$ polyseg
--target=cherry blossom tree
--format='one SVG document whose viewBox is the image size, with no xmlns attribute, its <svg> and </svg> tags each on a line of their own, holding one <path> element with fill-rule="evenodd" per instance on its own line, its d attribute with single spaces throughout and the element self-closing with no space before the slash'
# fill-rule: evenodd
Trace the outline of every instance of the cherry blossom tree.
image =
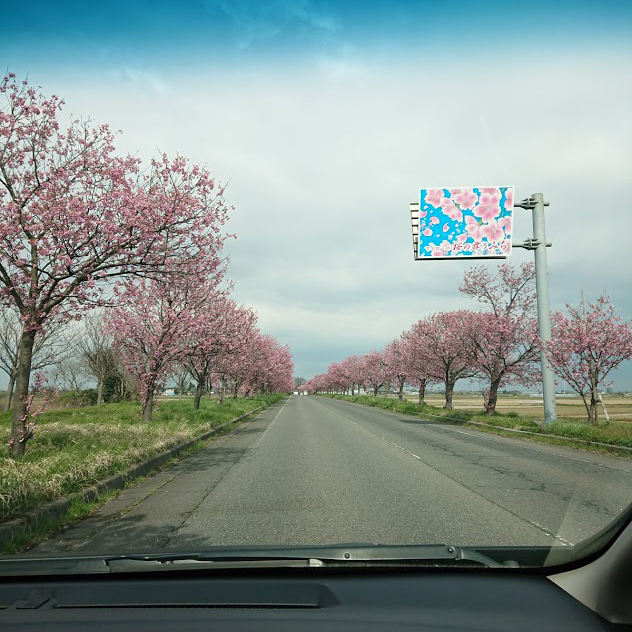
<svg viewBox="0 0 632 632">
<path fill-rule="evenodd" d="M 120 295 L 120 305 L 108 311 L 105 318 L 105 330 L 114 340 L 114 345 L 120 354 L 128 371 L 138 379 L 141 399 L 142 419 L 147 422 L 151 420 L 156 387 L 175 364 L 183 362 L 197 343 L 203 328 L 199 316 L 208 300 L 208 294 L 214 290 L 213 286 L 201 282 L 197 285 L 192 278 L 158 279 L 139 279 L 125 283 L 125 289 Z"/>
<path fill-rule="evenodd" d="M 427 347 L 427 342 L 425 336 L 426 329 L 424 321 L 418 321 L 407 331 L 402 334 L 401 338 L 404 361 L 404 365 L 408 375 L 407 379 L 409 383 L 415 384 L 419 388 L 418 399 L 419 404 L 423 404 L 427 386 L 434 380 L 436 380 L 437 369 L 432 370 L 432 357 Z"/>
<path fill-rule="evenodd" d="M 500 264 L 494 276 L 486 266 L 476 266 L 465 273 L 459 290 L 486 306 L 496 315 L 502 314 L 513 317 L 519 317 L 523 315 L 533 315 L 536 305 L 535 278 L 535 268 L 533 263 L 523 263 L 518 270 L 510 264 Z"/>
<path fill-rule="evenodd" d="M 0 81 L 0 97 L 5 98 L 0 113 L 0 299 L 18 310 L 23 324 L 16 378 L 16 403 L 13 412 L 9 453 L 15 457 L 24 454 L 27 438 L 25 430 L 28 414 L 26 407 L 35 335 L 52 317 L 75 318 L 102 301 L 104 292 L 115 279 L 131 275 L 182 274 L 190 272 L 193 264 L 200 270 L 217 268 L 216 259 L 225 238 L 220 229 L 228 217 L 222 194 L 206 169 L 190 165 L 185 158 L 161 155 L 144 170 L 137 158 L 114 154 L 114 138 L 108 127 L 74 119 L 63 132 L 57 118 L 64 102 L 57 96 L 48 97 L 11 74 Z"/>
<path fill-rule="evenodd" d="M 501 264 L 493 275 L 485 266 L 477 266 L 465 273 L 460 291 L 486 306 L 489 311 L 473 314 L 468 334 L 472 361 L 479 369 L 479 374 L 488 381 L 484 391 L 486 414 L 495 414 L 498 392 L 501 385 L 509 382 L 532 385 L 540 375 L 534 363 L 538 360 L 539 352 L 535 311 L 536 302 L 535 281 L 535 269 L 533 263 L 523 263 L 518 270 L 510 264 Z"/>
<path fill-rule="evenodd" d="M 453 394 L 456 381 L 460 379 L 474 377 L 479 373 L 479 369 L 472 359 L 467 335 L 469 324 L 475 313 L 466 309 L 448 312 L 440 312 L 429 316 L 417 322 L 418 335 L 424 337 L 429 366 L 434 376 L 445 384 L 445 409 L 453 409 Z"/>
<path fill-rule="evenodd" d="M 396 382 L 398 389 L 398 399 L 403 400 L 403 390 L 408 377 L 408 365 L 405 350 L 405 341 L 400 338 L 394 340 L 386 346 L 384 352 L 388 368 L 388 372 Z"/>
<path fill-rule="evenodd" d="M 503 313 L 496 314 L 492 312 L 474 312 L 469 323 L 467 337 L 471 345 L 470 350 L 473 364 L 478 368 L 480 377 L 486 379 L 485 398 L 485 414 L 494 415 L 496 407 L 499 387 L 509 382 L 529 386 L 537 382 L 540 377 L 539 368 L 534 364 L 539 358 L 537 323 L 534 319 L 525 318 L 515 319 Z"/>
<path fill-rule="evenodd" d="M 351 391 L 352 396 L 355 392 L 356 385 L 359 388 L 363 381 L 363 369 L 362 358 L 354 355 L 346 358 L 343 361 L 329 365 L 327 373 L 329 383 L 331 387 L 344 392 Z"/>
<path fill-rule="evenodd" d="M 251 310 L 239 306 L 222 293 L 214 292 L 202 306 L 198 323 L 198 339 L 185 361 L 185 365 L 196 384 L 194 408 L 198 409 L 210 375 L 215 371 L 220 381 L 220 403 L 223 399 L 223 385 L 225 373 L 220 367 L 227 367 L 230 363 L 229 357 L 233 359 L 246 350 L 256 323 L 256 314 Z"/>
<path fill-rule="evenodd" d="M 288 347 L 281 344 L 271 336 L 255 331 L 250 340 L 245 354 L 229 369 L 231 379 L 239 381 L 241 390 L 246 397 L 258 393 L 265 394 L 275 392 L 289 392 L 293 390 L 293 364 L 291 355 Z"/>
<path fill-rule="evenodd" d="M 362 369 L 365 379 L 372 387 L 374 396 L 377 396 L 378 392 L 381 387 L 389 385 L 392 378 L 392 374 L 387 361 L 386 353 L 382 351 L 373 350 L 362 357 L 361 362 Z"/>
<path fill-rule="evenodd" d="M 545 351 L 555 373 L 569 384 L 573 390 L 581 396 L 587 411 L 588 420 L 595 425 L 598 421 L 597 409 L 599 402 L 598 385 L 604 383 L 609 374 L 623 362 L 632 358 L 632 323 L 623 321 L 617 314 L 608 296 L 604 294 L 594 303 L 589 303 L 587 307 L 582 303 L 578 306 L 567 305 L 568 315 L 560 311 L 552 313 L 552 339 L 546 346 Z"/>
</svg>

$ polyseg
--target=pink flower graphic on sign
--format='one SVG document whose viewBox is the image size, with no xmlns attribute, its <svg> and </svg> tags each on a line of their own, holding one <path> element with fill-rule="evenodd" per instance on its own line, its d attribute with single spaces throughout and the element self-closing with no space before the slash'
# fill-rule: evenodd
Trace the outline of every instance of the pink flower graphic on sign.
<svg viewBox="0 0 632 632">
<path fill-rule="evenodd" d="M 466 231 L 476 242 L 481 241 L 480 225 L 476 218 L 469 216 L 465 217 L 466 225 Z"/>
<path fill-rule="evenodd" d="M 454 202 L 458 204 L 462 209 L 466 210 L 470 210 L 474 208 L 478 200 L 478 195 L 471 189 L 461 189 L 459 194 L 453 196 Z"/>
<path fill-rule="evenodd" d="M 491 194 L 483 193 L 481 197 L 478 205 L 474 208 L 473 213 L 476 217 L 480 217 L 484 221 L 488 221 L 493 220 L 501 214 L 501 209 L 497 201 Z"/>
<path fill-rule="evenodd" d="M 435 207 L 439 207 L 442 198 L 444 194 L 443 189 L 428 189 L 426 193 L 425 202 Z"/>
<path fill-rule="evenodd" d="M 506 231 L 511 229 L 511 218 L 509 217 L 502 217 L 497 222 L 499 226 L 500 226 Z"/>
<path fill-rule="evenodd" d="M 446 203 L 444 204 L 442 201 L 442 209 L 443 213 L 452 219 L 456 221 L 462 221 L 463 217 L 462 211 L 453 203 L 452 203 L 450 198 L 445 198 Z"/>
<path fill-rule="evenodd" d="M 501 193 L 500 189 L 496 188 L 491 187 L 487 188 L 482 188 L 481 191 L 481 195 L 485 194 L 491 196 L 495 201 L 497 205 L 500 201 L 501 197 Z"/>
<path fill-rule="evenodd" d="M 511 251 L 511 234 L 513 227 L 512 213 L 513 205 L 513 187 L 473 187 L 433 189 L 421 189 L 419 220 L 418 225 L 418 249 L 420 256 L 439 258 L 471 258 L 506 257 Z"/>
<path fill-rule="evenodd" d="M 504 237 L 504 233 L 502 229 L 496 221 L 492 220 L 487 224 L 483 225 L 480 230 L 481 235 L 486 238 L 491 242 L 496 242 L 502 240 Z"/>
</svg>

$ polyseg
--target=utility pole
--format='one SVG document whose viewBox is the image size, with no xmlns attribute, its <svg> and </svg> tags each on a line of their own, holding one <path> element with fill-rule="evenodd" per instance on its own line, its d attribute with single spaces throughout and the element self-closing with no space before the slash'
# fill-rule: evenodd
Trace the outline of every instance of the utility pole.
<svg viewBox="0 0 632 632">
<path fill-rule="evenodd" d="M 551 339 L 551 328 L 548 279 L 547 256 L 546 249 L 550 244 L 546 242 L 544 207 L 550 204 L 544 201 L 542 193 L 535 193 L 521 202 L 513 204 L 517 207 L 532 210 L 533 238 L 525 240 L 523 244 L 512 244 L 513 247 L 520 247 L 534 251 L 535 263 L 537 304 L 539 336 L 545 346 Z M 541 365 L 544 411 L 544 425 L 549 425 L 557 421 L 557 415 L 555 389 L 555 377 L 544 350 L 541 349 Z"/>
</svg>

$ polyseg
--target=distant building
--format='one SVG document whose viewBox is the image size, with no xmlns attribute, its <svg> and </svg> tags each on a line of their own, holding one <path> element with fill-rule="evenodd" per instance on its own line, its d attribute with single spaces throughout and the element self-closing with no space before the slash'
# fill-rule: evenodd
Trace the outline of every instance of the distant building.
<svg viewBox="0 0 632 632">
<path fill-rule="evenodd" d="M 168 396 L 173 396 L 177 393 L 175 393 L 175 388 L 166 388 L 163 393 L 163 395 Z"/>
</svg>

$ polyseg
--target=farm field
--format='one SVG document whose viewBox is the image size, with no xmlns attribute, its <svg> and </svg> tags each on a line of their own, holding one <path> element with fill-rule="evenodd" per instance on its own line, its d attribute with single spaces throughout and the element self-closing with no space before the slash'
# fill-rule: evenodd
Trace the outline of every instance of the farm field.
<svg viewBox="0 0 632 632">
<path fill-rule="evenodd" d="M 497 412 L 502 413 L 514 412 L 520 415 L 537 419 L 542 419 L 544 415 L 542 400 L 534 397 L 524 396 L 499 396 L 497 407 Z M 605 395 L 603 399 L 610 418 L 617 421 L 632 421 L 632 396 L 611 396 Z M 558 419 L 582 419 L 586 417 L 586 413 L 581 397 L 558 397 L 557 401 Z M 483 408 L 482 397 L 473 395 L 454 395 L 454 409 L 477 411 Z M 424 399 L 431 406 L 443 407 L 444 401 L 442 394 L 431 394 Z M 409 395 L 405 398 L 413 403 L 417 401 L 417 395 Z M 604 420 L 603 411 L 599 409 L 599 418 Z"/>
</svg>

